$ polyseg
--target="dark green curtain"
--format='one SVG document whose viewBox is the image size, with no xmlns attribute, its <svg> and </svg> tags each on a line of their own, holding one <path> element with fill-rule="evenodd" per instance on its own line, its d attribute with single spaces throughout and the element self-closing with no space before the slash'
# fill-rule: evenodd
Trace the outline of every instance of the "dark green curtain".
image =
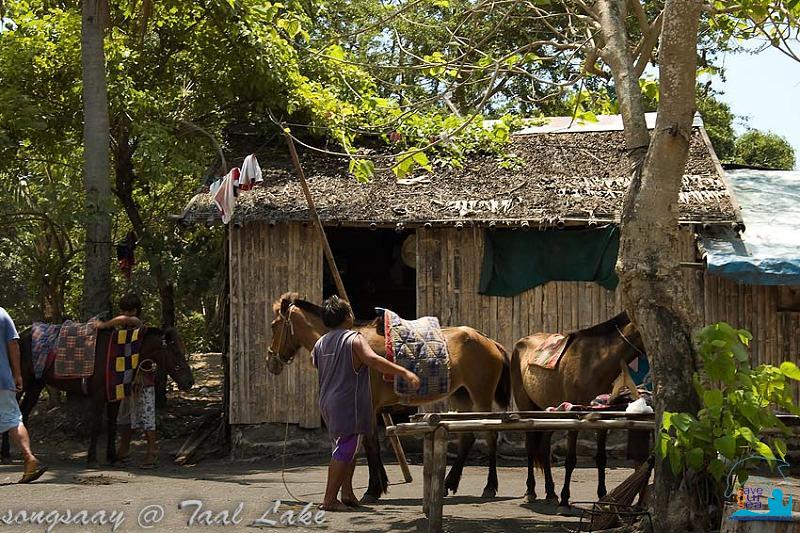
<svg viewBox="0 0 800 533">
<path fill-rule="evenodd" d="M 619 248 L 619 230 L 617 225 L 594 229 L 533 231 L 507 230 L 487 231 L 479 292 L 485 295 L 510 297 L 550 281 L 595 281 L 609 290 L 615 289 L 618 283 L 615 266 Z"/>
</svg>

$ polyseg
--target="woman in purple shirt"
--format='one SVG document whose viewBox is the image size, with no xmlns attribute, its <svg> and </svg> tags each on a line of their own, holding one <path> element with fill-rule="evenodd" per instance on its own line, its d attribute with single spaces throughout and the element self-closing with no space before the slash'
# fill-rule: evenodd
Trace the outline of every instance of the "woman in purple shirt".
<svg viewBox="0 0 800 533">
<path fill-rule="evenodd" d="M 321 337 L 314 346 L 312 353 L 313 362 L 319 372 L 320 396 L 320 409 L 332 441 L 332 458 L 329 466 L 326 492 L 320 509 L 328 511 L 341 511 L 359 505 L 353 490 L 352 481 L 355 465 L 355 458 L 360 442 L 360 436 L 373 432 L 374 415 L 370 389 L 369 368 L 373 369 L 379 373 L 400 376 L 407 380 L 415 391 L 420 385 L 419 378 L 410 371 L 391 362 L 375 353 L 361 335 L 352 330 L 354 318 L 349 303 L 334 295 L 323 303 L 322 321 L 330 331 Z M 341 488 L 341 502 L 337 497 Z"/>
</svg>

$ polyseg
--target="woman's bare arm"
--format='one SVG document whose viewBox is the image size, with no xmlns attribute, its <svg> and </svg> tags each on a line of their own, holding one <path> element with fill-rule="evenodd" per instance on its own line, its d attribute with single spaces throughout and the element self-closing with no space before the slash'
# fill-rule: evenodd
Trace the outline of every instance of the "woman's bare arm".
<svg viewBox="0 0 800 533">
<path fill-rule="evenodd" d="M 415 374 L 404 368 L 387 360 L 387 359 L 377 354 L 368 344 L 361 335 L 358 335 L 353 343 L 353 352 L 360 361 L 368 367 L 384 374 L 388 374 L 402 377 L 408 381 L 412 390 L 417 390 L 420 386 L 420 380 Z"/>
</svg>

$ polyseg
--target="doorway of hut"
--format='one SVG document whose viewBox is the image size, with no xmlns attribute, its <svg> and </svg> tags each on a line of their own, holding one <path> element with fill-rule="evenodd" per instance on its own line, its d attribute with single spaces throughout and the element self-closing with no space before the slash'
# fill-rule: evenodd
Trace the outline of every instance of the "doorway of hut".
<svg viewBox="0 0 800 533">
<path fill-rule="evenodd" d="M 416 271 L 414 267 L 416 258 L 415 235 L 413 230 L 396 231 L 392 229 L 378 229 L 339 227 L 326 229 L 328 239 L 356 318 L 362 320 L 373 320 L 376 307 L 391 309 L 404 318 L 416 319 Z M 326 261 L 324 265 L 323 292 L 325 298 L 337 293 L 336 286 Z"/>
<path fill-rule="evenodd" d="M 416 319 L 416 235 L 414 230 L 376 229 L 344 227 L 326 228 L 327 237 L 355 316 L 358 320 L 373 320 L 376 316 L 375 307 L 390 309 L 405 319 Z M 417 408 L 398 405 L 386 409 L 393 417 L 395 423 L 408 422 L 411 415 L 417 412 Z M 324 260 L 323 294 L 325 298 L 337 293 L 336 286 L 327 264 Z M 378 416 L 377 425 L 384 425 L 382 418 Z"/>
</svg>

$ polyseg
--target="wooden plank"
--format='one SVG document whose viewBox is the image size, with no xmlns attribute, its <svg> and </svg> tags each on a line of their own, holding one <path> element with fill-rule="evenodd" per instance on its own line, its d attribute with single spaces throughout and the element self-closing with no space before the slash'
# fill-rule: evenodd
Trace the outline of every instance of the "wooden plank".
<svg viewBox="0 0 800 533">
<path fill-rule="evenodd" d="M 571 330 L 577 330 L 581 328 L 581 322 L 579 316 L 579 310 L 585 305 L 585 301 L 582 300 L 583 293 L 580 289 L 581 282 L 569 282 L 569 299 L 568 304 L 571 311 Z"/>
<path fill-rule="evenodd" d="M 273 260 L 272 243 L 274 234 L 274 230 L 267 225 L 262 232 L 262 243 L 263 263 L 261 266 L 263 289 L 268 306 L 267 315 L 269 317 L 268 322 L 265 326 L 265 341 L 267 346 L 271 346 L 272 338 L 272 331 L 269 325 L 274 317 L 271 306 L 271 302 L 279 296 L 276 292 L 273 286 Z M 264 380 L 265 398 L 264 405 L 265 419 L 271 421 L 275 419 L 275 404 L 272 400 L 271 389 L 274 387 L 272 374 L 266 372 Z"/>
<path fill-rule="evenodd" d="M 238 303 L 238 281 L 236 277 L 238 256 L 235 254 L 238 236 L 235 227 L 229 229 L 228 249 L 229 257 L 229 318 L 230 342 L 229 347 L 229 361 L 230 373 L 229 382 L 230 392 L 229 423 L 234 424 L 239 423 L 240 414 L 239 399 L 242 395 L 239 389 L 240 385 L 239 374 L 239 364 L 240 352 L 238 344 L 239 338 L 236 307 Z"/>
<path fill-rule="evenodd" d="M 434 438 L 433 433 L 424 435 L 423 440 L 423 512 L 427 518 L 429 517 L 430 509 L 429 505 L 430 501 L 430 495 L 432 480 L 433 451 L 434 449 Z"/>
<path fill-rule="evenodd" d="M 780 354 L 778 348 L 778 319 L 777 312 L 778 304 L 777 299 L 778 295 L 777 292 L 778 288 L 774 286 L 767 286 L 764 288 L 766 295 L 766 306 L 768 334 L 766 350 L 773 365 L 778 366 L 780 365 L 783 354 Z"/>
<path fill-rule="evenodd" d="M 431 472 L 429 512 L 428 533 L 438 533 L 442 531 L 442 523 L 443 505 L 445 490 L 444 486 L 446 462 L 447 458 L 447 442 L 448 432 L 442 428 L 440 428 L 435 431 L 433 438 L 433 447 Z"/>
</svg>

